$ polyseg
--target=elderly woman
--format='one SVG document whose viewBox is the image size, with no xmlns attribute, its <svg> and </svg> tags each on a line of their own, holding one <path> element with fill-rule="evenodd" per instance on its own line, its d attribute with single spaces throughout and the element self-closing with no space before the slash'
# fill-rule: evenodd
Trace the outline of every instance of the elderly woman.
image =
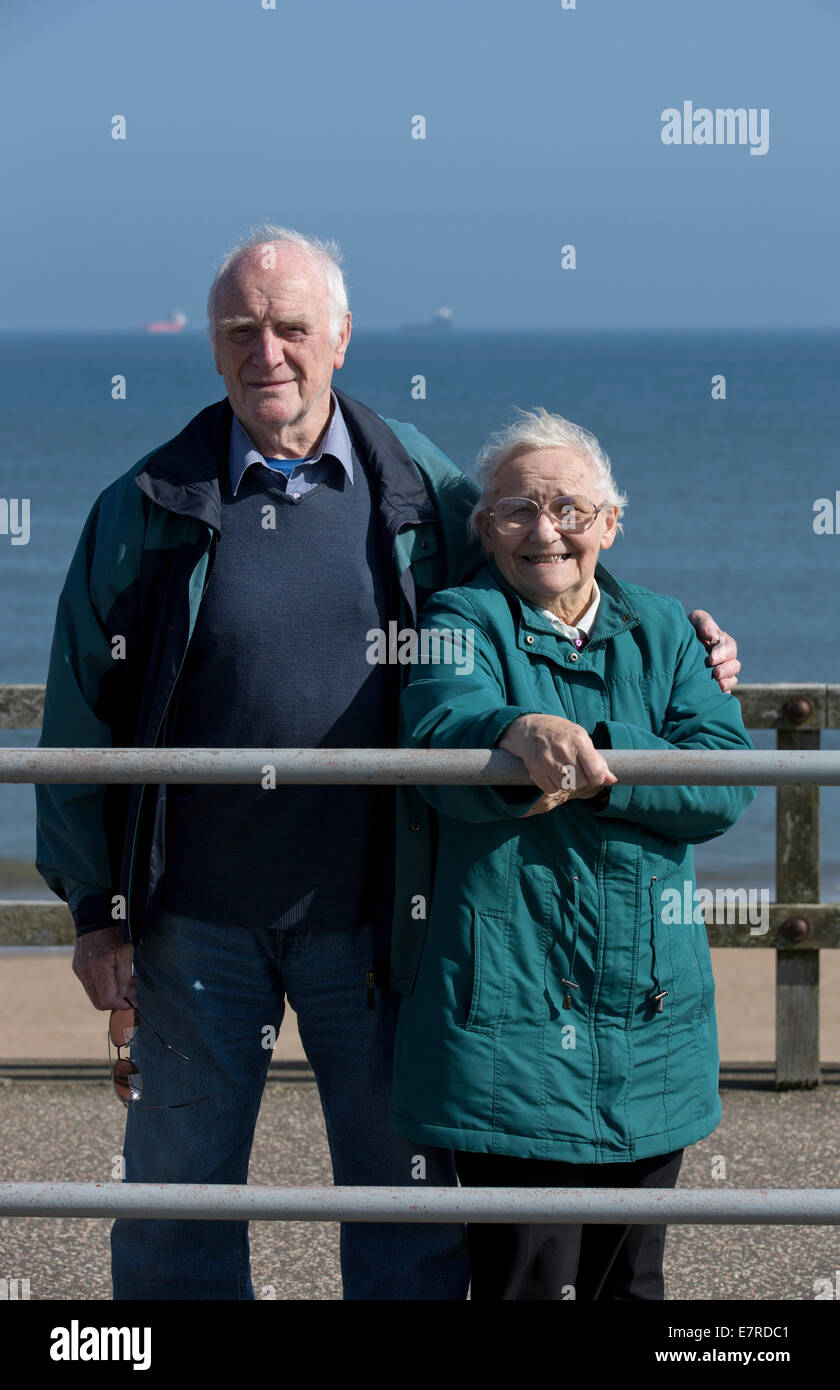
<svg viewBox="0 0 840 1390">
<path fill-rule="evenodd" d="M 608 458 L 587 431 L 539 409 L 492 442 L 479 459 L 482 493 L 471 518 L 490 559 L 470 583 L 437 594 L 424 608 L 423 626 L 450 636 L 440 665 L 416 666 L 402 699 L 408 746 L 452 749 L 501 747 L 522 759 L 536 787 L 442 786 L 419 789 L 437 813 L 438 845 L 432 902 L 417 976 L 401 1007 L 395 1055 L 394 1126 L 403 1136 L 453 1149 L 464 1186 L 674 1186 L 685 1147 L 712 1133 L 720 1119 L 714 987 L 705 927 L 693 919 L 676 923 L 663 906 L 695 889 L 691 846 L 724 833 L 754 796 L 754 788 L 623 785 L 611 773 L 599 749 L 750 749 L 737 701 L 717 686 L 692 628 L 677 600 L 619 582 L 597 562 L 615 540 L 626 499 L 616 489 Z M 665 1227 L 470 1224 L 473 1299 L 662 1299 Z M 472 670 L 449 659 L 459 640 L 472 651 Z"/>
</svg>

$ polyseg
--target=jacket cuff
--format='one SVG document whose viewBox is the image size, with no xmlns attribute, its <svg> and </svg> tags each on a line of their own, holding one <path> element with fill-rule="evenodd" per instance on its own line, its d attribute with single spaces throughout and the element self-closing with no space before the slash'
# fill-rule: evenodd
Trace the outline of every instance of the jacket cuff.
<svg viewBox="0 0 840 1390">
<path fill-rule="evenodd" d="M 599 749 L 612 747 L 612 742 L 609 729 L 605 721 L 599 721 L 594 728 L 591 737 L 594 746 Z"/>
<path fill-rule="evenodd" d="M 591 736 L 593 747 L 600 749 L 607 749 L 612 747 L 612 743 L 609 730 L 605 722 L 601 721 L 596 724 Z M 587 804 L 591 811 L 597 812 L 609 807 L 613 786 L 606 786 L 596 797 L 588 799 Z"/>
<path fill-rule="evenodd" d="M 532 782 L 528 784 L 516 785 L 495 784 L 492 788 L 508 806 L 522 808 L 523 813 L 535 805 L 545 793 Z M 525 715 L 535 713 L 533 709 L 506 706 L 499 713 L 503 716 L 501 724 L 494 724 L 492 748 L 497 748 L 501 738 L 515 720 Z"/>
<path fill-rule="evenodd" d="M 630 749 L 634 747 L 631 733 L 627 725 L 617 721 L 601 721 L 596 725 L 592 735 L 594 746 L 602 748 Z M 591 809 L 597 813 L 601 811 L 616 814 L 623 814 L 628 810 L 635 790 L 633 785 L 619 782 L 610 786 L 607 790 L 609 795 L 602 803 L 600 797 L 589 802 Z"/>
<path fill-rule="evenodd" d="M 104 895 L 90 895 L 82 899 L 73 911 L 77 939 L 82 936 L 94 931 L 103 929 L 114 925 L 109 912 L 109 899 Z"/>
</svg>

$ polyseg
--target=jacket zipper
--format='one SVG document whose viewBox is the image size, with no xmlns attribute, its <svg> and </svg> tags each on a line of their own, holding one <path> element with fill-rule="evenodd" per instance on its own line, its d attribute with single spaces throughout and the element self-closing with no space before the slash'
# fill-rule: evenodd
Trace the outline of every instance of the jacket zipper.
<svg viewBox="0 0 840 1390">
<path fill-rule="evenodd" d="M 651 913 L 651 939 L 652 961 L 652 976 L 654 983 L 655 992 L 652 997 L 652 1002 L 655 1006 L 655 1012 L 659 1014 L 663 1013 L 664 999 L 669 991 L 661 990 L 656 961 L 656 934 L 655 921 L 654 890 L 653 885 L 657 882 L 656 875 L 649 881 L 649 893 Z"/>
<path fill-rule="evenodd" d="M 574 912 L 573 935 L 573 948 L 570 966 L 570 975 L 568 979 L 561 977 L 561 983 L 567 987 L 567 991 L 563 1001 L 563 1009 L 570 1009 L 572 1005 L 572 997 L 570 991 L 579 989 L 579 985 L 574 982 L 573 975 L 578 942 L 579 926 L 579 908 L 580 902 L 579 879 L 576 874 L 572 879 L 574 886 Z"/>
<path fill-rule="evenodd" d="M 132 841 L 127 889 L 127 907 L 129 918 L 129 928 L 131 930 L 130 911 L 133 894 L 134 870 L 137 840 L 142 804 L 148 783 L 144 783 L 142 787 L 138 802 Z M 153 747 L 158 747 L 158 740 L 170 704 L 185 662 L 191 636 L 190 634 L 182 654 L 177 673 L 171 687 L 167 700 L 156 729 Z M 205 595 L 209 578 L 207 578 L 203 587 L 199 606 Z M 204 554 L 211 548 L 209 544 Z"/>
</svg>

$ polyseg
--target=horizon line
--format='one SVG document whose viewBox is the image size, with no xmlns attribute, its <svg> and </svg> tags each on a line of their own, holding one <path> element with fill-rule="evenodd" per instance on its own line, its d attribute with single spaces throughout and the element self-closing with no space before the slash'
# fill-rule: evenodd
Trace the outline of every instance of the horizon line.
<svg viewBox="0 0 840 1390">
<path fill-rule="evenodd" d="M 840 322 L 833 324 L 781 323 L 707 324 L 566 324 L 554 326 L 546 325 L 485 325 L 457 324 L 446 330 L 424 323 L 353 326 L 353 334 L 377 334 L 428 335 L 441 340 L 466 334 L 526 333 L 535 334 L 627 333 L 783 333 L 797 332 L 840 333 Z M 0 336 L 34 336 L 40 334 L 117 334 L 134 337 L 170 339 L 174 337 L 207 338 L 206 328 L 187 326 L 178 333 L 154 335 L 142 327 L 107 325 L 84 325 L 0 326 Z"/>
</svg>

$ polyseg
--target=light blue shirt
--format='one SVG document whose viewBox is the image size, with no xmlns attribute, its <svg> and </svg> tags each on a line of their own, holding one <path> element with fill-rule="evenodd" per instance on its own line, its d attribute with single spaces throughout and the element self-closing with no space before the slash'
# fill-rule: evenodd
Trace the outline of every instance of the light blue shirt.
<svg viewBox="0 0 840 1390">
<path fill-rule="evenodd" d="M 267 460 L 258 450 L 238 418 L 234 414 L 229 451 L 229 466 L 232 491 L 236 494 L 246 470 L 254 465 L 266 470 L 266 481 L 286 492 L 295 501 L 325 481 L 333 471 L 336 460 L 342 465 L 350 483 L 353 484 L 353 447 L 347 427 L 335 394 L 331 390 L 332 414 L 326 433 L 317 453 L 305 459 Z"/>
</svg>

